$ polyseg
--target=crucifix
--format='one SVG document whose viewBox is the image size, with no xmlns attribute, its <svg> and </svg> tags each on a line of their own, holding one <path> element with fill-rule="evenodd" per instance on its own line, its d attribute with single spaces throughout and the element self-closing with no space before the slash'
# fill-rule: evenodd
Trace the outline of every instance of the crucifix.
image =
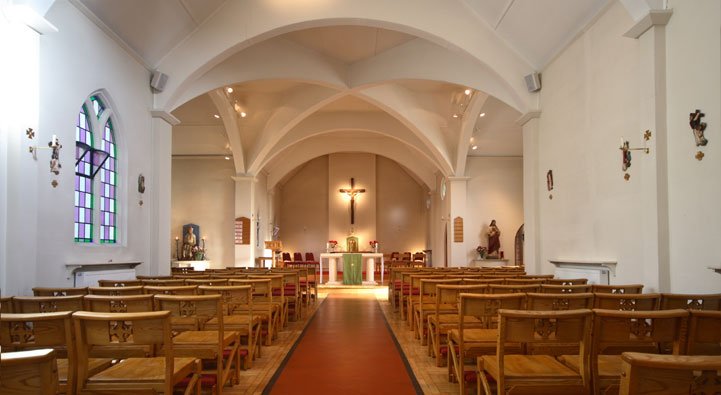
<svg viewBox="0 0 721 395">
<path fill-rule="evenodd" d="M 347 194 L 351 198 L 350 202 L 351 214 L 351 224 L 354 225 L 354 215 L 355 197 L 361 193 L 365 193 L 365 189 L 356 189 L 354 185 L 354 178 L 351 178 L 351 185 L 350 189 L 340 189 L 340 192 Z"/>
</svg>

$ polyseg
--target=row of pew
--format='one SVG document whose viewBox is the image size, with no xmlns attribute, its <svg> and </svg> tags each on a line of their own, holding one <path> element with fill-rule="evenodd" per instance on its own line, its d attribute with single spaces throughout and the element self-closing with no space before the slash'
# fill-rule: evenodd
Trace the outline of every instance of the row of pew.
<svg viewBox="0 0 721 395">
<path fill-rule="evenodd" d="M 395 311 L 439 366 L 447 366 L 449 382 L 458 382 L 461 395 L 474 386 L 478 393 L 499 394 L 518 392 L 603 394 L 623 391 L 621 387 L 648 389 L 648 379 L 626 377 L 623 373 L 647 374 L 649 366 L 675 370 L 676 374 L 667 377 L 683 377 L 682 382 L 663 382 L 660 393 L 691 383 L 707 393 L 721 390 L 721 294 L 692 295 L 643 293 L 643 284 L 613 285 L 588 285 L 586 279 L 557 279 L 552 276 L 527 275 L 522 269 L 409 269 L 393 268 L 390 275 L 389 300 Z"/>
<path fill-rule="evenodd" d="M 251 369 L 254 360 L 261 357 L 263 346 L 271 345 L 290 320 L 301 319 L 303 309 L 317 301 L 314 277 L 303 270 L 235 270 L 231 273 L 189 273 L 160 277 L 141 277 L 134 280 L 101 280 L 98 287 L 76 288 L 33 288 L 33 296 L 3 297 L 0 301 L 0 344 L 2 348 L 2 378 L 0 393 L 89 393 L 101 392 L 125 394 L 133 392 L 198 394 L 203 393 L 221 394 L 227 386 L 240 383 L 240 369 Z"/>
</svg>

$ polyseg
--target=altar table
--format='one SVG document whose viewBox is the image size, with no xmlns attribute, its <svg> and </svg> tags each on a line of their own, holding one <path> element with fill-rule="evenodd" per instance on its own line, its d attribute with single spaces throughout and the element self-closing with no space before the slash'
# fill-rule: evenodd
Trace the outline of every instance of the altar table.
<svg viewBox="0 0 721 395">
<path fill-rule="evenodd" d="M 344 253 L 322 253 L 320 256 L 320 273 L 319 284 L 323 284 L 323 274 L 324 260 L 327 260 L 328 264 L 329 278 L 325 285 L 342 285 L 342 282 L 337 281 L 338 261 L 342 259 Z M 382 253 L 358 253 L 362 256 L 362 260 L 366 266 L 366 280 L 362 282 L 362 285 L 379 285 L 374 279 L 375 263 L 376 259 L 380 259 L 381 265 L 381 284 L 383 284 L 384 261 Z"/>
</svg>

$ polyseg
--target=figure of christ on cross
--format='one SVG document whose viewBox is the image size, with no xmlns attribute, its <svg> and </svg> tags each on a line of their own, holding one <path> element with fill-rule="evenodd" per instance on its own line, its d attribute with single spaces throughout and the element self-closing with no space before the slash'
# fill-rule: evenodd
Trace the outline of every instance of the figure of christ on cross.
<svg viewBox="0 0 721 395">
<path fill-rule="evenodd" d="M 351 225 L 355 224 L 354 223 L 354 215 L 355 197 L 361 193 L 365 193 L 365 189 L 356 189 L 354 185 L 354 178 L 351 178 L 351 185 L 350 189 L 340 189 L 340 192 L 347 194 L 351 198 L 350 202 L 351 214 Z"/>
</svg>

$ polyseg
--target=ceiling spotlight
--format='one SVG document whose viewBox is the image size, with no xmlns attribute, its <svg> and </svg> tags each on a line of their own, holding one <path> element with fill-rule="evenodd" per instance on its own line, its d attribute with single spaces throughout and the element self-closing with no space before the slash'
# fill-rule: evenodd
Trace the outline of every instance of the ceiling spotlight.
<svg viewBox="0 0 721 395">
<path fill-rule="evenodd" d="M 221 117 L 217 114 L 212 115 L 217 119 L 218 119 Z"/>
<path fill-rule="evenodd" d="M 469 89 L 467 89 L 464 91 L 465 95 L 469 95 L 471 94 L 471 90 Z"/>
<path fill-rule="evenodd" d="M 230 157 L 229 156 L 225 156 L 224 159 L 226 160 L 230 160 Z"/>
<path fill-rule="evenodd" d="M 241 112 L 240 114 L 242 118 L 244 118 L 248 115 L 244 112 Z"/>
<path fill-rule="evenodd" d="M 453 118 L 458 118 L 458 114 L 453 114 Z"/>
<path fill-rule="evenodd" d="M 487 113 L 483 112 L 479 114 L 479 118 L 480 116 L 481 118 L 486 116 L 486 114 Z"/>
<path fill-rule="evenodd" d="M 477 145 L 473 145 L 475 146 L 472 146 L 472 150 L 477 150 L 478 146 Z"/>
<path fill-rule="evenodd" d="M 231 93 L 233 92 L 233 88 L 231 87 L 229 87 L 226 89 L 227 93 Z"/>
</svg>

